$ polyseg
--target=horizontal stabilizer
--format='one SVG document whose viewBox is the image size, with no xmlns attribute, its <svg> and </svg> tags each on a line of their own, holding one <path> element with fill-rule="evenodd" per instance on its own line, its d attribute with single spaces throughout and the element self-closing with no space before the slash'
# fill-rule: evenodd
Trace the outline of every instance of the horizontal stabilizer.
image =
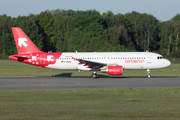
<svg viewBox="0 0 180 120">
<path fill-rule="evenodd" d="M 9 59 L 17 61 L 22 61 L 28 59 L 29 59 L 29 54 L 25 55 L 26 54 L 17 54 L 15 55 L 11 55 L 10 54 Z"/>
</svg>

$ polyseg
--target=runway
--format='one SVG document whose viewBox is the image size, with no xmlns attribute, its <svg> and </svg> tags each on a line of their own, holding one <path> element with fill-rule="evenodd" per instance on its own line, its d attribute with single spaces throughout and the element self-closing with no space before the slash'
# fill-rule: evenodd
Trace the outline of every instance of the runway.
<svg viewBox="0 0 180 120">
<path fill-rule="evenodd" d="M 96 89 L 115 88 L 155 88 L 174 87 L 180 87 L 180 77 L 154 77 L 150 78 L 142 77 L 100 77 L 96 79 L 92 79 L 91 77 L 0 77 L 0 91 L 22 91 L 41 90 L 69 90 L 88 89 Z"/>
</svg>

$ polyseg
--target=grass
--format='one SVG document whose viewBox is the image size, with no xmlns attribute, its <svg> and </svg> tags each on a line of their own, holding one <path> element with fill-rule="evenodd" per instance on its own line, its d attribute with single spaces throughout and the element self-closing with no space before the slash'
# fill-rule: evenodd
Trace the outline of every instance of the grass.
<svg viewBox="0 0 180 120">
<path fill-rule="evenodd" d="M 26 64 L 15 61 L 9 60 L 0 60 L 0 76 L 91 76 L 92 72 L 93 71 L 80 71 L 80 72 L 73 70 L 75 71 L 69 70 L 56 70 L 52 69 L 42 68 L 39 67 Z M 151 76 L 180 76 L 180 64 L 172 64 L 170 67 L 162 69 L 153 70 L 149 71 L 151 72 Z M 147 74 L 146 70 L 124 70 L 122 76 L 147 76 Z M 110 76 L 106 73 L 104 73 L 98 72 L 98 75 L 101 76 Z"/>
<path fill-rule="evenodd" d="M 119 120 L 123 119 L 128 120 L 132 119 L 135 120 L 167 120 L 171 119 L 175 120 L 179 120 L 180 116 L 180 88 L 118 88 L 116 89 L 108 89 L 72 90 L 40 91 L 0 91 L 0 120 Z M 42 68 L 21 63 L 15 61 L 7 60 L 0 60 L 0 76 L 50 76 L 54 75 L 59 76 L 90 76 L 92 72 L 84 71 L 79 72 L 75 71 L 65 71 Z M 180 64 L 173 64 L 169 67 L 164 69 L 152 70 L 151 73 L 152 76 L 179 76 L 180 68 Z M 146 70 L 128 70 L 124 72 L 123 76 L 146 76 Z M 104 76 L 108 76 L 107 74 L 99 73 L 99 75 Z"/>
<path fill-rule="evenodd" d="M 119 88 L 117 89 L 111 89 L 89 90 L 78 90 L 56 91 L 0 91 L 0 119 L 5 120 L 24 120 L 28 119 L 35 120 L 47 120 L 51 119 L 56 120 L 62 119 L 63 120 L 116 120 L 123 119 L 130 120 L 128 119 L 140 120 L 149 120 L 156 119 L 160 120 L 169 119 L 180 119 L 180 88 Z"/>
</svg>

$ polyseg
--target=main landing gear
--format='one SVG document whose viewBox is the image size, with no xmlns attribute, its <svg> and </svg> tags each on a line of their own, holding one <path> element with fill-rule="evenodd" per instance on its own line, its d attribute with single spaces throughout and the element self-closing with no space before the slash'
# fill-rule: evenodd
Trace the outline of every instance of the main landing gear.
<svg viewBox="0 0 180 120">
<path fill-rule="evenodd" d="M 94 79 L 97 78 L 97 75 L 95 71 L 94 72 L 91 77 Z"/>
<path fill-rule="evenodd" d="M 148 68 L 147 71 L 147 77 L 150 78 L 151 77 L 150 73 L 150 70 Z"/>
</svg>

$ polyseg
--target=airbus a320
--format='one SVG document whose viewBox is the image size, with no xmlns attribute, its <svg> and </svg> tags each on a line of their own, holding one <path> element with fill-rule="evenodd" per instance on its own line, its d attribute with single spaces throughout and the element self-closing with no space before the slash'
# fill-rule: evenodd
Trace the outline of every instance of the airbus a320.
<svg viewBox="0 0 180 120">
<path fill-rule="evenodd" d="M 41 67 L 64 70 L 82 70 L 93 71 L 92 76 L 92 78 L 97 78 L 97 71 L 105 72 L 106 73 L 110 75 L 121 75 L 123 74 L 123 70 L 147 70 L 147 77 L 151 78 L 150 73 L 150 69 L 157 69 L 164 68 L 170 66 L 171 62 L 163 57 L 162 55 L 156 53 L 148 52 L 55 52 L 47 53 L 39 50 L 29 38 L 22 30 L 21 28 L 17 27 L 12 27 L 12 31 L 14 36 L 15 42 L 17 48 L 18 54 L 12 55 L 9 56 L 10 59 L 21 62 Z"/>
</svg>

